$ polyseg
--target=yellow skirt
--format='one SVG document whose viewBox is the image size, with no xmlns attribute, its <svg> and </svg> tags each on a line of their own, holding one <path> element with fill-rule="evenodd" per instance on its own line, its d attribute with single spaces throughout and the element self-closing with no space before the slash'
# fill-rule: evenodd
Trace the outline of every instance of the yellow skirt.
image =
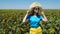
<svg viewBox="0 0 60 34">
<path fill-rule="evenodd" d="M 30 28 L 30 34 L 42 34 L 42 30 L 40 26 L 36 28 Z"/>
</svg>

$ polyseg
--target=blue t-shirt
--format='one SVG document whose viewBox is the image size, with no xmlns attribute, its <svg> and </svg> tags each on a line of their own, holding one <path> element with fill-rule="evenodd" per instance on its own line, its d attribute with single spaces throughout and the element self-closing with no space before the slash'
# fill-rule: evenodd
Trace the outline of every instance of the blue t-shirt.
<svg viewBox="0 0 60 34">
<path fill-rule="evenodd" d="M 40 22 L 43 18 L 43 16 L 39 16 L 29 15 L 27 18 L 30 23 L 30 27 L 33 28 L 35 28 L 39 26 L 40 24 Z"/>
</svg>

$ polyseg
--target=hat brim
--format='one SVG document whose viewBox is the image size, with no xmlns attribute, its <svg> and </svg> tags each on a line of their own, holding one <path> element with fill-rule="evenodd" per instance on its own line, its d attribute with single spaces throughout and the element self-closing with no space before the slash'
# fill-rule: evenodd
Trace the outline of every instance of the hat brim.
<svg viewBox="0 0 60 34">
<path fill-rule="evenodd" d="M 41 8 L 41 4 L 37 2 L 34 2 L 34 3 L 30 5 L 29 9 L 31 9 L 35 7 L 37 7 Z"/>
</svg>

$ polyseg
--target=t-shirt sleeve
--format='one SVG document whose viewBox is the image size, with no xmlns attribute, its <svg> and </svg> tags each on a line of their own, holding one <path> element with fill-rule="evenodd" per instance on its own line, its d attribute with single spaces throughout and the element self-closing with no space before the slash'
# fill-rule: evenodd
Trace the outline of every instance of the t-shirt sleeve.
<svg viewBox="0 0 60 34">
<path fill-rule="evenodd" d="M 30 15 L 28 15 L 26 19 L 27 20 L 29 21 L 30 19 Z"/>
<path fill-rule="evenodd" d="M 40 16 L 40 20 L 44 19 L 43 18 L 43 16 Z"/>
</svg>

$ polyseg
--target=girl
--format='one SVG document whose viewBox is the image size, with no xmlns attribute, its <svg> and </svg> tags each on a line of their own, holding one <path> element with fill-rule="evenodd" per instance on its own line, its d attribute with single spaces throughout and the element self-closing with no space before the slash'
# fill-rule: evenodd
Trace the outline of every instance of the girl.
<svg viewBox="0 0 60 34">
<path fill-rule="evenodd" d="M 42 11 L 41 5 L 37 2 L 35 2 L 30 6 L 30 10 L 28 10 L 23 20 L 23 22 L 28 22 L 29 20 L 30 24 L 30 34 L 42 34 L 42 30 L 40 24 L 39 24 L 41 20 L 45 22 L 47 22 L 48 21 L 45 15 L 43 9 Z M 39 16 L 39 11 L 41 11 L 42 17 L 40 14 Z"/>
</svg>

